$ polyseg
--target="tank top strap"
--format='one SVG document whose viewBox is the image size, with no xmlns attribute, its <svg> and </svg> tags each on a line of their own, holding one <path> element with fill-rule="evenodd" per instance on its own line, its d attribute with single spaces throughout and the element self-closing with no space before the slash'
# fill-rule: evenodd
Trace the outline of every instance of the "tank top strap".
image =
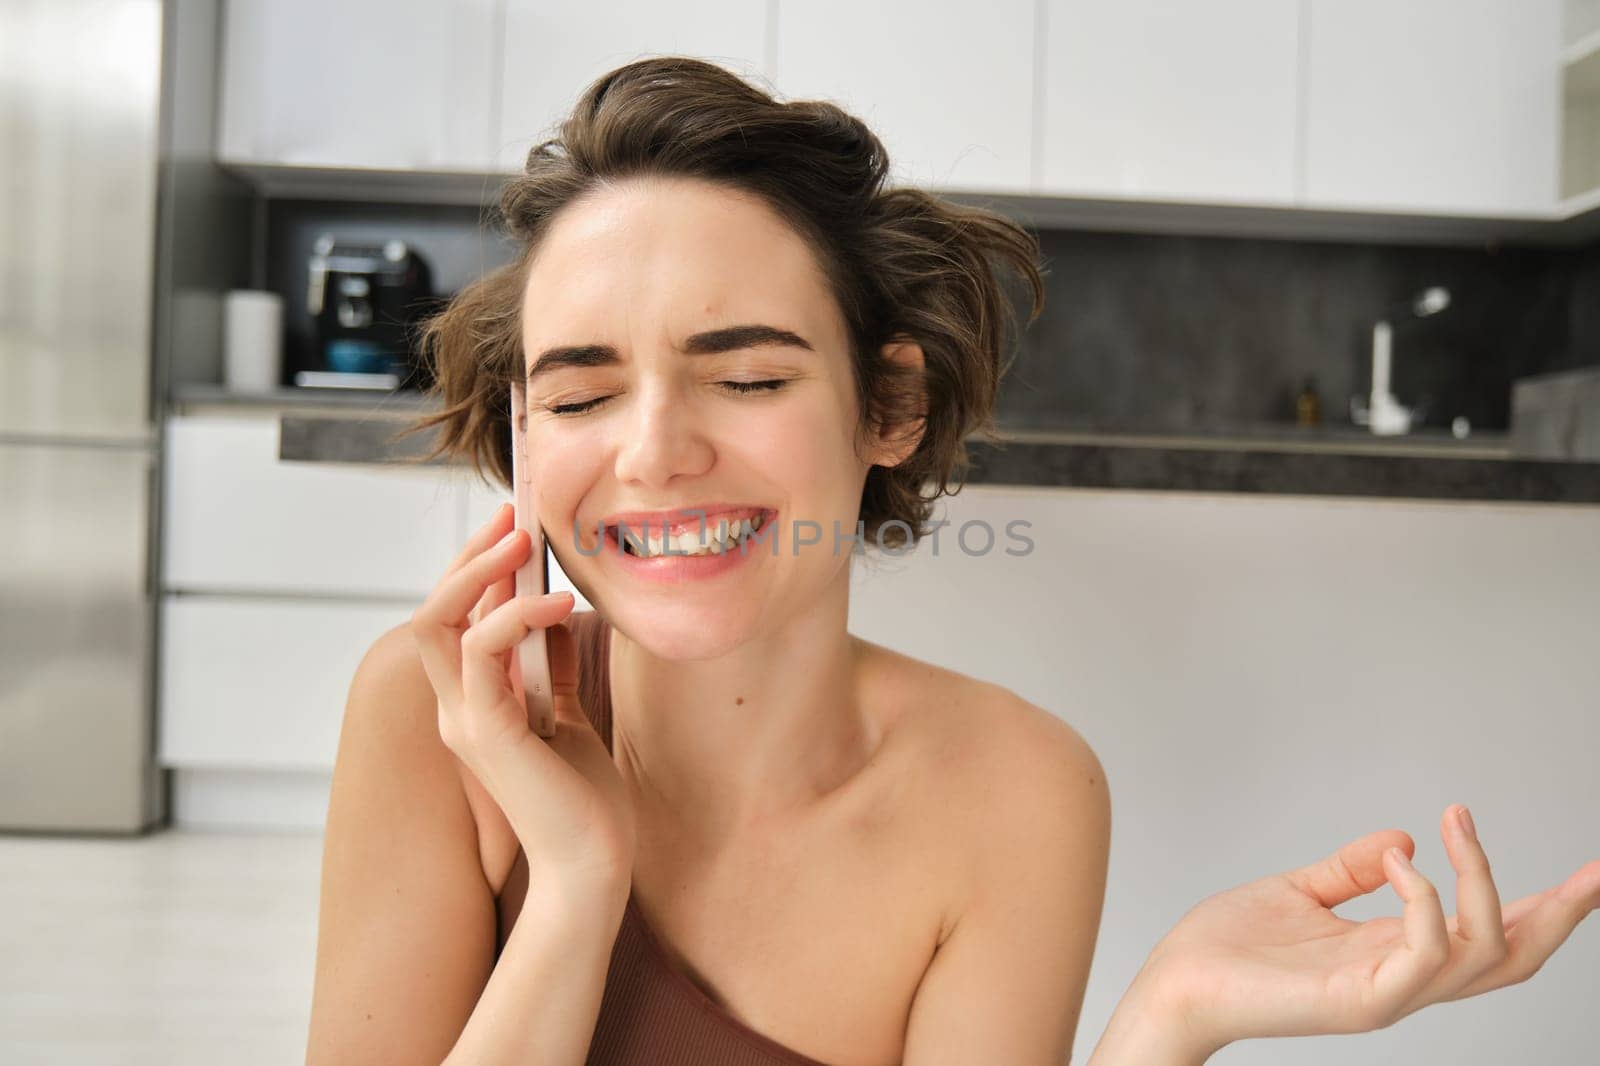
<svg viewBox="0 0 1600 1066">
<path fill-rule="evenodd" d="M 574 636 L 579 668 L 579 700 L 587 717 L 610 752 L 612 745 L 612 713 L 609 678 L 610 627 L 597 611 L 573 611 L 565 623 Z"/>
</svg>

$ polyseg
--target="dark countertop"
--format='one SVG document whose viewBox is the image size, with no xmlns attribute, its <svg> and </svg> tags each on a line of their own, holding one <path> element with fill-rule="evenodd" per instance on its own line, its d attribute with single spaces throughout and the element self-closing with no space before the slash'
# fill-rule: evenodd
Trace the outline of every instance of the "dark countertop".
<svg viewBox="0 0 1600 1066">
<path fill-rule="evenodd" d="M 1506 432 L 1480 432 L 1459 440 L 1443 429 L 1429 428 L 1398 437 L 1375 437 L 1362 427 L 1336 425 L 1311 429 L 1259 425 L 1158 432 L 1081 424 L 1063 427 L 1002 427 L 998 444 L 981 438 L 969 439 L 970 484 L 1414 499 L 1600 504 L 1600 462 L 1518 457 Z M 409 420 L 435 408 L 418 394 L 289 388 L 258 396 L 231 395 L 217 386 L 185 386 L 174 393 L 173 408 L 180 412 L 213 405 L 277 408 L 280 416 L 280 460 L 303 462 L 386 463 L 419 460 L 432 440 L 425 432 L 397 441 L 392 436 Z"/>
<path fill-rule="evenodd" d="M 1101 440 L 1048 443 L 1033 441 L 974 445 L 970 483 L 1201 492 L 1253 493 L 1382 498 L 1600 504 L 1600 463 L 1510 458 L 1458 457 L 1421 453 L 1345 452 L 1323 449 L 1274 450 L 1266 447 L 1220 446 L 1212 442 L 1168 445 L 1132 444 L 1109 438 Z"/>
<path fill-rule="evenodd" d="M 220 384 L 181 384 L 172 390 L 170 402 L 174 409 L 186 410 L 202 406 L 216 406 L 246 408 L 279 408 L 290 410 L 333 408 L 383 414 L 392 413 L 404 417 L 434 409 L 435 403 L 416 390 L 381 390 L 350 388 L 334 388 L 282 387 L 263 393 L 231 391 Z"/>
</svg>

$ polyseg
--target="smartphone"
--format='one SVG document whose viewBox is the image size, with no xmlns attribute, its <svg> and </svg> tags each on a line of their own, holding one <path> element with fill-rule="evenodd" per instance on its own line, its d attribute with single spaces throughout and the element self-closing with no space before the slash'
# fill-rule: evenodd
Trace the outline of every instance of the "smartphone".
<svg viewBox="0 0 1600 1066">
<path fill-rule="evenodd" d="M 549 591 L 546 537 L 538 519 L 537 497 L 534 490 L 531 465 L 526 446 L 527 425 L 524 387 L 514 381 L 511 386 L 511 423 L 514 512 L 514 528 L 530 530 L 533 548 L 528 560 L 515 571 L 514 592 L 517 596 L 540 596 Z M 515 657 L 518 662 L 524 701 L 531 729 L 542 738 L 552 738 L 556 732 L 546 630 L 537 629 L 530 632 L 517 647 Z"/>
</svg>

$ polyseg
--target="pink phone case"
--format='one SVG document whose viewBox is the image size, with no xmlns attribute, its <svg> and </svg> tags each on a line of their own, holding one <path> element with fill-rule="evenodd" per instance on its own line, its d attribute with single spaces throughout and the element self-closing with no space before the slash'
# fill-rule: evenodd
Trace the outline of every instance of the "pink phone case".
<svg viewBox="0 0 1600 1066">
<path fill-rule="evenodd" d="M 512 461 L 514 489 L 514 528 L 530 530 L 532 537 L 532 549 L 528 561 L 515 571 L 515 596 L 538 596 L 549 592 L 545 534 L 538 522 L 537 500 L 531 478 L 531 465 L 526 450 L 525 398 L 522 386 L 513 383 L 511 390 Z M 517 647 L 515 657 L 519 665 L 523 696 L 531 729 L 542 738 L 554 737 L 556 731 L 546 629 L 531 631 Z"/>
</svg>

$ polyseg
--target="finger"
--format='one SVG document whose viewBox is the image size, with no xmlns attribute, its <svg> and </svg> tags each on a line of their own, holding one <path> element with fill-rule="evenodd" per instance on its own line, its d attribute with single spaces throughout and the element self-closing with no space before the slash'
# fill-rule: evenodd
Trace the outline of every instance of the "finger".
<svg viewBox="0 0 1600 1066">
<path fill-rule="evenodd" d="M 1538 893 L 1531 894 L 1505 906 L 1502 910 L 1502 918 L 1503 928 L 1508 932 L 1515 927 L 1521 919 L 1545 901 L 1556 889 L 1552 888 Z"/>
<path fill-rule="evenodd" d="M 501 600 L 490 602 L 496 595 L 500 581 L 491 582 L 468 615 L 468 626 L 475 624 L 489 613 Z"/>
<path fill-rule="evenodd" d="M 509 501 L 498 506 L 486 523 L 478 528 L 469 538 L 462 549 L 447 567 L 443 574 L 448 575 L 458 570 L 474 557 L 499 540 L 513 527 L 513 522 L 508 520 L 514 513 L 514 507 Z"/>
<path fill-rule="evenodd" d="M 1448 855 L 1457 874 L 1455 935 L 1447 922 L 1448 963 L 1405 1008 L 1407 1015 L 1429 1004 L 1455 999 L 1460 990 L 1504 961 L 1508 952 L 1501 905 L 1486 853 L 1478 840 L 1466 806 L 1452 803 L 1442 815 L 1440 830 Z"/>
<path fill-rule="evenodd" d="M 1392 886 L 1405 904 L 1402 916 L 1404 944 L 1386 957 L 1373 976 L 1374 993 L 1380 1015 L 1387 1024 L 1402 1017 L 1405 1005 L 1414 1001 L 1450 958 L 1449 936 L 1438 892 L 1429 880 L 1416 870 L 1397 848 L 1383 853 Z"/>
<path fill-rule="evenodd" d="M 531 540 L 524 530 L 512 530 L 493 546 L 441 581 L 413 614 L 412 631 L 426 670 L 440 699 L 457 704 L 462 698 L 461 642 L 471 627 L 468 614 L 493 581 L 522 563 L 531 549 Z"/>
<path fill-rule="evenodd" d="M 506 576 L 492 582 L 481 597 L 475 610 L 477 621 L 485 618 L 501 605 L 513 598 L 515 594 L 514 583 L 514 573 L 507 572 Z M 508 650 L 503 657 L 502 666 L 509 671 L 511 654 Z"/>
<path fill-rule="evenodd" d="M 504 709 L 504 717 L 464 723 L 469 730 L 485 729 L 487 734 L 471 732 L 491 743 L 505 730 L 520 722 L 527 729 L 526 708 L 515 705 L 514 692 L 508 670 L 501 665 L 512 649 L 534 628 L 546 629 L 560 621 L 572 610 L 576 600 L 570 592 L 562 591 L 539 597 L 518 597 L 498 608 L 470 630 L 462 641 L 462 674 L 465 705 L 471 714 L 489 714 L 491 709 Z"/>
<path fill-rule="evenodd" d="M 464 624 L 471 609 L 492 583 L 524 561 L 531 548 L 531 539 L 525 530 L 513 529 L 488 549 L 440 581 L 423 605 L 432 615 L 454 624 Z"/>
<path fill-rule="evenodd" d="M 1581 868 L 1560 885 L 1530 898 L 1538 901 L 1507 934 L 1508 955 L 1501 963 L 1466 986 L 1453 998 L 1463 998 L 1529 979 L 1568 937 L 1579 923 L 1600 904 L 1600 859 Z"/>
<path fill-rule="evenodd" d="M 1486 853 L 1477 837 L 1470 813 L 1464 805 L 1455 804 L 1447 809 L 1441 823 L 1441 834 L 1451 861 L 1458 874 L 1456 898 L 1460 935 L 1474 945 L 1484 949 L 1481 955 L 1503 955 L 1505 944 L 1501 904 Z"/>
<path fill-rule="evenodd" d="M 1530 894 L 1502 907 L 1500 918 L 1504 932 L 1509 933 L 1524 916 L 1529 913 L 1553 893 L 1556 888 L 1551 888 L 1538 893 Z M 1449 930 L 1454 934 L 1458 927 L 1458 919 L 1452 915 L 1448 921 Z"/>
<path fill-rule="evenodd" d="M 1409 835 L 1399 830 L 1382 830 L 1367 835 L 1344 845 L 1334 854 L 1300 869 L 1289 871 L 1286 875 L 1295 886 L 1324 907 L 1330 909 L 1355 897 L 1369 893 L 1382 886 L 1389 878 L 1383 866 L 1383 854 L 1390 847 L 1399 847 L 1409 855 L 1414 853 L 1414 844 Z"/>
</svg>

